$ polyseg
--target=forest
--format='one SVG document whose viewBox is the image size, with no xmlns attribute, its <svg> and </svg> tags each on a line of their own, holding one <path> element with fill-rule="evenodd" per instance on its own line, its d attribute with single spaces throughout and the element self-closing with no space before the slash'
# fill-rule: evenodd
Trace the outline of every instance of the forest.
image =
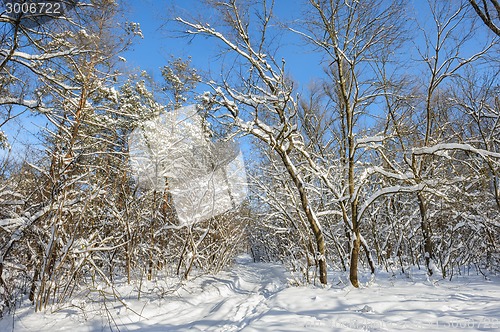
<svg viewBox="0 0 500 332">
<path fill-rule="evenodd" d="M 338 282 L 331 277 L 338 271 L 347 273 L 345 282 L 358 289 L 362 278 L 378 271 L 402 275 L 412 268 L 421 269 L 430 279 L 449 279 L 474 273 L 486 277 L 500 274 L 500 6 L 498 0 L 422 0 L 428 16 L 416 16 L 411 1 L 309 0 L 291 2 L 293 15 L 279 15 L 279 1 L 209 0 L 197 2 L 204 11 L 174 13 L 165 19 L 165 29 L 190 44 L 208 40 L 221 52 L 214 71 L 194 67 L 190 59 L 173 54 L 161 69 L 161 77 L 152 77 L 139 68 L 129 68 L 123 54 L 143 37 L 140 24 L 125 16 L 125 2 L 114 0 L 68 1 L 65 13 L 57 16 L 9 15 L 3 7 L 0 22 L 0 317 L 9 313 L 25 298 L 36 312 L 63 306 L 76 297 L 91 296 L 122 302 L 115 287 L 170 278 L 178 284 L 227 269 L 239 254 L 248 253 L 254 262 L 280 263 L 291 274 L 291 284 L 325 286 Z M 315 57 L 304 57 L 302 66 L 320 74 L 310 82 L 297 82 L 286 58 L 298 56 L 286 53 L 289 37 Z M 25 145 L 21 157 L 11 145 L 16 125 L 24 121 L 40 122 L 35 141 Z M 231 164 L 240 168 L 228 176 Z M 201 198 L 199 191 L 215 193 Z"/>
</svg>

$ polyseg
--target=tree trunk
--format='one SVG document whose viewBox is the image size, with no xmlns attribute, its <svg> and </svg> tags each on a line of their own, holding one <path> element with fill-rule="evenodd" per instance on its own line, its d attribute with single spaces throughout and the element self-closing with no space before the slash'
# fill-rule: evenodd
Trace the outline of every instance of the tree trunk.
<svg viewBox="0 0 500 332">
<path fill-rule="evenodd" d="M 365 240 L 364 240 L 360 242 L 363 249 L 365 252 L 368 263 L 370 267 L 371 274 L 374 274 L 375 272 L 375 263 L 371 254 L 370 249 L 367 245 Z"/>
<path fill-rule="evenodd" d="M 350 281 L 352 285 L 353 286 L 357 288 L 359 287 L 358 274 L 358 264 L 360 248 L 361 241 L 360 236 L 359 229 L 355 231 L 355 237 L 352 246 L 351 256 L 350 267 L 350 273 L 349 275 Z"/>
<path fill-rule="evenodd" d="M 434 258 L 433 247 L 431 237 L 431 233 L 430 226 L 427 219 L 427 209 L 424 198 L 420 192 L 417 196 L 418 198 L 420 212 L 421 218 L 421 227 L 423 236 L 424 244 L 425 265 L 429 276 L 432 276 L 433 272 L 431 266 L 431 262 Z"/>
<path fill-rule="evenodd" d="M 327 283 L 326 247 L 324 236 L 316 216 L 309 203 L 304 183 L 298 172 L 286 152 L 279 149 L 277 150 L 284 164 L 298 191 L 302 207 L 307 219 L 310 228 L 314 235 L 316 244 L 317 253 L 316 257 L 319 267 L 319 277 L 321 284 L 326 285 Z"/>
<path fill-rule="evenodd" d="M 354 170 L 355 166 L 354 153 L 355 152 L 354 137 L 352 133 L 353 125 L 353 112 L 348 108 L 346 113 L 349 131 L 348 140 L 349 155 L 348 168 L 349 166 L 348 173 L 349 195 L 351 202 L 351 220 L 354 236 L 353 244 L 351 253 L 350 276 L 350 280 L 352 285 L 357 288 L 359 287 L 358 276 L 358 265 L 361 239 L 358 216 L 358 199 L 355 192 L 355 177 Z"/>
</svg>

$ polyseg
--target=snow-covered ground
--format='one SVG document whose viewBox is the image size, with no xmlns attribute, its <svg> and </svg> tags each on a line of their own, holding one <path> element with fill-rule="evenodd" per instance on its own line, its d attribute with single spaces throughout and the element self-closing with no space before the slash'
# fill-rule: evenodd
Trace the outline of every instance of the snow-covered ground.
<svg viewBox="0 0 500 332">
<path fill-rule="evenodd" d="M 190 281 L 174 292 L 165 292 L 159 283 L 142 285 L 143 294 L 140 300 L 132 286 L 123 287 L 120 292 L 128 309 L 121 302 L 93 303 L 75 300 L 66 308 L 53 313 L 34 313 L 31 306 L 23 306 L 17 310 L 14 316 L 9 316 L 0 321 L 0 331 L 119 331 L 333 331 L 399 331 L 434 330 L 453 331 L 500 331 L 500 279 L 496 277 L 486 281 L 482 276 L 457 277 L 452 280 L 428 281 L 423 272 L 416 270 L 406 275 L 392 276 L 386 273 L 379 273 L 376 279 L 357 289 L 344 285 L 345 276 L 339 275 L 338 284 L 332 283 L 328 288 L 288 286 L 289 277 L 281 266 L 267 263 L 253 263 L 249 257 L 241 256 L 231 269 L 213 276 L 204 276 Z"/>
</svg>

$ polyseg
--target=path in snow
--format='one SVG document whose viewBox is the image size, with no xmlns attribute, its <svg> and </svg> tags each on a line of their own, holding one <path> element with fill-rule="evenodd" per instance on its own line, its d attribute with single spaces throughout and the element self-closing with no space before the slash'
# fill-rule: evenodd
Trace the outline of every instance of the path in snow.
<svg viewBox="0 0 500 332">
<path fill-rule="evenodd" d="M 269 300 L 286 287 L 287 282 L 285 272 L 282 266 L 278 265 L 261 263 L 253 263 L 249 257 L 244 256 L 237 259 L 237 263 L 231 271 L 222 273 L 212 277 L 204 277 L 202 281 L 194 286 L 190 283 L 178 294 L 188 305 L 179 312 L 175 310 L 171 313 L 159 312 L 157 316 L 150 318 L 167 331 L 239 331 L 244 328 L 270 311 Z"/>
<path fill-rule="evenodd" d="M 374 283 L 366 287 L 358 289 L 343 286 L 330 286 L 326 288 L 310 287 L 287 287 L 287 274 L 281 265 L 262 263 L 253 263 L 249 257 L 240 257 L 230 271 L 221 272 L 215 276 L 204 276 L 190 281 L 175 293 L 159 298 L 150 294 L 137 301 L 137 293 L 126 287 L 121 288 L 121 294 L 129 294 L 126 298 L 129 307 L 142 315 L 142 317 L 127 310 L 119 303 L 107 303 L 108 312 L 114 321 L 114 325 L 110 326 L 108 317 L 103 316 L 103 305 L 88 304 L 84 312 L 74 309 L 65 309 L 54 314 L 34 313 L 32 307 L 25 306 L 17 310 L 14 321 L 15 331 L 118 331 L 182 331 L 241 331 L 250 332 L 273 331 L 440 331 L 500 331 L 500 279 L 486 280 L 480 276 L 458 277 L 451 281 L 428 282 L 423 271 L 415 270 L 410 278 L 403 276 L 392 277 L 385 273 L 380 273 Z M 0 331 L 12 331 L 12 317 L 0 321 Z"/>
</svg>

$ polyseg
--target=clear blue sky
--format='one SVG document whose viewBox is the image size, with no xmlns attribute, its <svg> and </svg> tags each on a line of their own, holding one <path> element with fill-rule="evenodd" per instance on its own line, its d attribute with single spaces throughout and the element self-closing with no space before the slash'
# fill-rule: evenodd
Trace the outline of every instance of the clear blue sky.
<svg viewBox="0 0 500 332">
<path fill-rule="evenodd" d="M 140 23 L 145 38 L 136 42 L 132 50 L 125 55 L 128 60 L 127 64 L 129 68 L 139 67 L 152 75 L 156 79 L 160 79 L 160 67 L 166 65 L 170 56 L 186 58 L 191 55 L 193 67 L 203 71 L 210 71 L 217 75 L 220 71 L 220 58 L 217 58 L 218 48 L 213 39 L 207 39 L 199 35 L 191 40 L 184 38 L 174 38 L 181 35 L 182 26 L 169 20 L 177 16 L 185 18 L 196 17 L 203 15 L 209 16 L 207 22 L 210 22 L 210 15 L 202 11 L 202 1 L 192 0 L 171 0 L 167 1 L 153 0 L 137 0 L 126 3 L 129 7 L 127 20 Z M 310 49 L 303 46 L 299 37 L 290 33 L 279 41 L 283 44 L 277 58 L 285 57 L 288 73 L 292 78 L 300 83 L 300 88 L 306 88 L 310 81 L 323 75 L 321 65 L 318 65 L 321 56 L 313 53 Z M 302 1 L 296 0 L 276 0 L 275 14 L 282 20 L 290 20 L 300 18 Z M 426 0 L 410 1 L 410 11 L 420 24 L 432 24 L 428 4 Z M 418 55 L 415 49 L 407 49 L 408 55 L 415 59 Z M 414 30 L 415 36 L 421 38 L 423 32 Z M 423 40 L 416 39 L 415 44 L 423 43 Z"/>
<path fill-rule="evenodd" d="M 211 71 L 216 74 L 220 71 L 220 61 L 217 56 L 218 48 L 213 39 L 207 39 L 199 35 L 191 40 L 187 38 L 176 38 L 182 29 L 181 25 L 174 22 L 168 21 L 176 16 L 187 17 L 196 16 L 201 9 L 199 0 L 174 1 L 137 0 L 129 2 L 129 20 L 140 23 L 144 35 L 144 39 L 136 41 L 132 51 L 126 53 L 129 66 L 140 67 L 158 79 L 160 74 L 158 68 L 166 64 L 170 56 L 186 58 L 191 55 L 193 67 L 205 71 Z M 289 37 L 283 41 L 282 53 L 279 57 L 286 56 L 287 67 L 291 76 L 298 81 L 309 82 L 312 78 L 321 74 L 321 68 L 311 62 L 319 61 L 319 55 L 316 55 L 300 46 L 301 40 L 297 37 Z M 294 18 L 299 14 L 300 10 L 290 11 L 291 7 L 300 8 L 298 0 L 278 0 L 276 5 L 275 12 L 279 17 Z M 303 62 L 306 57 L 309 62 Z"/>
</svg>

